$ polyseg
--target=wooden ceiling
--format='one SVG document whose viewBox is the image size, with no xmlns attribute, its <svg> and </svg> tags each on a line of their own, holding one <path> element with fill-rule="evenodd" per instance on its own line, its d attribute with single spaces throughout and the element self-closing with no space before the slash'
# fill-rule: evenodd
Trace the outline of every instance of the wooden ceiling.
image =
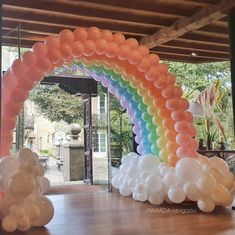
<svg viewBox="0 0 235 235">
<path fill-rule="evenodd" d="M 230 60 L 229 45 L 228 24 L 226 15 L 229 9 L 235 7 L 235 0 L 138 0 L 85 0 L 81 1 L 77 0 L 3 0 L 3 45 L 14 46 L 18 46 L 18 33 L 16 28 L 20 21 L 21 33 L 21 47 L 31 47 L 35 42 L 44 40 L 47 35 L 58 34 L 63 28 L 73 29 L 76 27 L 85 27 L 96 26 L 102 29 L 108 29 L 114 32 L 120 32 L 124 33 L 126 37 L 133 37 L 149 47 L 151 51 L 158 54 L 164 60 L 191 62 L 209 62 Z"/>
</svg>

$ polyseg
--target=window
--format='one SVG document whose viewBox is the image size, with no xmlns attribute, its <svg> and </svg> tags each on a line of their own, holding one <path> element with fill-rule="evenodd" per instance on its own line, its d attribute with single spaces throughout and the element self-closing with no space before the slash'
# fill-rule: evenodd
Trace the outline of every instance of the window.
<svg viewBox="0 0 235 235">
<path fill-rule="evenodd" d="M 99 97 L 99 102 L 100 110 L 100 114 L 104 114 L 106 111 L 106 105 L 105 102 L 106 104 L 105 100 L 106 102 L 105 95 L 104 93 L 101 93 Z"/>
<path fill-rule="evenodd" d="M 104 134 L 99 134 L 99 152 L 106 152 L 106 135 Z"/>
<path fill-rule="evenodd" d="M 96 152 L 106 152 L 106 135 L 107 134 L 103 133 L 98 134 L 97 132 L 93 132 L 92 140 L 93 146 L 93 151 Z"/>
</svg>

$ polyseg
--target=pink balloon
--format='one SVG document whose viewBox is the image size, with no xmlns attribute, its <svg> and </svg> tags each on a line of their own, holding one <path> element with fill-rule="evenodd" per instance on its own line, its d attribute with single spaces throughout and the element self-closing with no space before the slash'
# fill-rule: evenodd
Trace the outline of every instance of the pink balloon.
<svg viewBox="0 0 235 235">
<path fill-rule="evenodd" d="M 181 110 L 177 110 L 179 111 L 173 111 L 171 114 L 171 118 L 176 121 L 184 121 L 186 119 L 186 115 L 185 111 Z"/>
<path fill-rule="evenodd" d="M 186 116 L 186 121 L 188 121 L 190 123 L 194 122 L 193 121 L 193 116 L 191 112 L 187 111 L 185 112 Z"/>
<path fill-rule="evenodd" d="M 24 64 L 28 66 L 32 66 L 36 64 L 37 62 L 37 56 L 34 52 L 30 51 L 25 52 L 22 56 L 22 60 Z"/>
<path fill-rule="evenodd" d="M 179 100 L 179 109 L 185 111 L 189 109 L 189 103 L 185 98 L 181 98 L 177 100 Z"/>
<path fill-rule="evenodd" d="M 47 45 L 46 44 L 41 42 L 38 42 L 34 44 L 32 48 L 34 53 L 38 56 L 46 56 L 46 55 L 48 51 Z"/>
<path fill-rule="evenodd" d="M 11 67 L 11 72 L 12 70 L 13 75 L 17 76 L 21 75 L 24 76 L 28 69 L 26 65 L 20 60 L 22 59 L 16 59 L 13 63 Z"/>
<path fill-rule="evenodd" d="M 177 98 L 171 98 L 173 99 L 168 99 L 166 102 L 166 108 L 172 111 L 175 111 L 181 109 L 181 100 Z"/>
</svg>

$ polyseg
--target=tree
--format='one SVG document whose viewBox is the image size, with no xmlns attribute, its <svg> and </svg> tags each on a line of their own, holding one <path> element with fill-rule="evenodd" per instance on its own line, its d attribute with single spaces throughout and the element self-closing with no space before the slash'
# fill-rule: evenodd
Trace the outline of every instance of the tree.
<svg viewBox="0 0 235 235">
<path fill-rule="evenodd" d="M 40 112 L 47 118 L 51 121 L 59 121 L 63 120 L 69 124 L 74 123 L 81 123 L 83 119 L 83 103 L 81 98 L 75 95 L 72 95 L 60 89 L 58 85 L 38 85 L 31 93 L 30 98 L 38 107 Z"/>
</svg>

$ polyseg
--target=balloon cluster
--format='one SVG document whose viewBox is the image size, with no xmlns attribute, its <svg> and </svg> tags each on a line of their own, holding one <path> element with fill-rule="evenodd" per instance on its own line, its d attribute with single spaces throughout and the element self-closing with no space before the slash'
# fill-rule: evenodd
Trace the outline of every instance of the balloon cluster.
<svg viewBox="0 0 235 235">
<path fill-rule="evenodd" d="M 42 164 L 38 162 L 38 155 L 25 147 L 18 152 L 16 156 L 9 156 L 5 157 L 0 160 L 0 221 L 2 218 L 2 228 L 8 232 L 12 232 L 17 229 L 21 231 L 27 231 L 33 226 L 43 226 L 50 222 L 54 214 L 54 208 L 52 202 L 47 197 L 43 196 L 43 193 L 47 192 L 50 187 L 49 180 L 44 175 L 44 168 Z"/>
<path fill-rule="evenodd" d="M 124 196 L 132 196 L 134 200 L 143 202 L 148 200 L 151 204 L 158 205 L 162 204 L 165 200 L 168 203 L 181 203 L 185 201 L 196 201 L 199 209 L 204 212 L 212 212 L 215 208 L 215 206 L 228 206 L 232 204 L 233 200 L 232 192 L 235 184 L 234 176 L 229 170 L 228 166 L 225 161 L 217 157 L 208 158 L 201 155 L 196 159 L 192 158 L 183 158 L 178 161 L 175 167 L 171 167 L 168 163 L 160 162 L 154 155 L 146 155 L 140 156 L 135 153 L 130 153 L 122 158 L 122 163 L 119 169 L 115 168 L 113 170 L 112 186 L 119 189 L 120 194 Z"/>
<path fill-rule="evenodd" d="M 176 83 L 176 79 L 173 75 L 169 73 L 167 65 L 161 62 L 157 54 L 150 54 L 148 48 L 142 45 L 139 45 L 136 39 L 130 38 L 126 39 L 124 35 L 120 33 L 113 33 L 108 30 L 101 30 L 96 27 L 91 27 L 87 29 L 81 28 L 77 28 L 73 31 L 66 29 L 62 30 L 58 37 L 52 35 L 47 37 L 44 43 L 39 42 L 34 44 L 32 50 L 24 53 L 22 59 L 18 59 L 14 61 L 10 69 L 4 74 L 3 81 L 3 98 L 2 102 L 3 106 L 1 119 L 2 123 L 1 135 L 3 136 L 0 148 L 0 156 L 4 156 L 9 155 L 9 151 L 11 147 L 14 127 L 16 122 L 16 118 L 24 101 L 27 99 L 29 92 L 36 84 L 42 80 L 44 75 L 63 65 L 65 63 L 69 64 L 75 60 L 84 70 L 86 74 L 93 73 L 94 78 L 102 83 L 112 93 L 120 100 L 122 106 L 126 108 L 133 123 L 133 131 L 136 135 L 136 141 L 139 145 L 137 150 L 140 155 L 149 153 L 158 156 L 163 161 L 169 162 L 170 166 L 174 166 L 179 159 L 185 157 L 197 157 L 198 142 L 193 138 L 196 134 L 196 130 L 193 124 L 193 117 L 191 113 L 187 111 L 189 106 L 188 101 L 182 97 L 183 91 Z"/>
</svg>

